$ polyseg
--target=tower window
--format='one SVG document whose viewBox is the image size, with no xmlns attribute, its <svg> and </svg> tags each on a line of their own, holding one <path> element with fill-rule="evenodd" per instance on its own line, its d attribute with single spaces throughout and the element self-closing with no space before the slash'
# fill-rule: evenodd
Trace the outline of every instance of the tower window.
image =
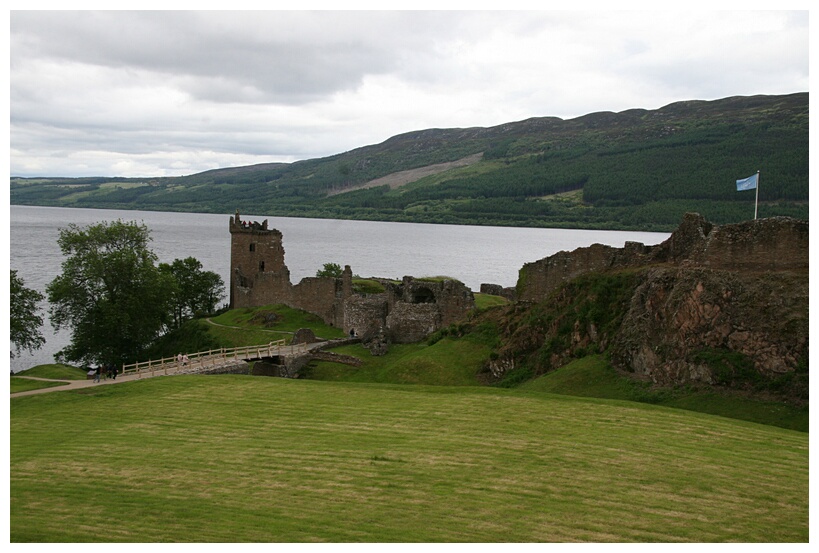
<svg viewBox="0 0 819 553">
<path fill-rule="evenodd" d="M 264 271 L 265 264 L 264 261 L 260 261 L 259 264 L 259 271 L 262 272 Z"/>
<path fill-rule="evenodd" d="M 251 252 L 255 252 L 255 243 L 250 243 L 249 247 L 249 251 Z"/>
</svg>

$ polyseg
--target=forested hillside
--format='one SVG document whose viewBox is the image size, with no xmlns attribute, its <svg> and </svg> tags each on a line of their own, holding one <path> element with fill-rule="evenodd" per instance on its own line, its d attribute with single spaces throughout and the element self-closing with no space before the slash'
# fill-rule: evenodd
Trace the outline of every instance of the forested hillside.
<svg viewBox="0 0 819 553">
<path fill-rule="evenodd" d="M 618 113 L 595 113 L 569 120 L 543 117 L 488 128 L 432 129 L 398 135 L 382 143 L 319 159 L 213 170 L 191 176 L 159 178 L 11 179 L 11 204 L 206 212 L 229 212 L 236 208 L 248 214 L 470 224 L 659 230 L 673 230 L 685 212 L 696 211 L 719 225 L 753 218 L 755 192 L 736 192 L 735 181 L 760 171 L 759 217 L 783 215 L 808 219 L 808 93 L 783 96 L 734 97 L 721 100 L 677 102 L 657 110 L 634 109 Z"/>
</svg>

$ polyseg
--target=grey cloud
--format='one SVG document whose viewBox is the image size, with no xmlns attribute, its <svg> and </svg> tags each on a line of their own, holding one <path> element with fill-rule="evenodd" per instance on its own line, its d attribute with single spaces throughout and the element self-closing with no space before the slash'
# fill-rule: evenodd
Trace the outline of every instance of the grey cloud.
<svg viewBox="0 0 819 553">
<path fill-rule="evenodd" d="M 536 116 L 574 117 L 595 111 L 658 107 L 677 100 L 712 99 L 733 95 L 789 93 L 808 89 L 807 12 L 677 12 L 560 12 L 548 11 L 278 12 L 110 12 L 14 11 L 10 13 L 10 103 L 11 169 L 18 174 L 49 175 L 112 174 L 132 158 L 130 176 L 191 173 L 213 167 L 325 156 L 384 140 L 395 134 L 432 127 L 485 126 Z"/>
<path fill-rule="evenodd" d="M 221 12 L 119 12 L 11 12 L 12 64 L 24 64 L 27 56 L 40 56 L 113 68 L 132 67 L 173 77 L 185 76 L 186 90 L 196 98 L 214 101 L 236 101 L 229 90 L 239 90 L 238 101 L 299 103 L 358 86 L 365 75 L 386 73 L 397 69 L 402 57 L 396 55 L 396 49 L 417 50 L 433 44 L 428 35 L 440 26 L 440 20 L 423 13 L 407 13 L 399 17 L 392 13 L 320 12 L 310 14 L 285 12 L 239 12 L 226 15 Z M 412 34 L 403 33 L 407 28 L 417 29 Z"/>
</svg>

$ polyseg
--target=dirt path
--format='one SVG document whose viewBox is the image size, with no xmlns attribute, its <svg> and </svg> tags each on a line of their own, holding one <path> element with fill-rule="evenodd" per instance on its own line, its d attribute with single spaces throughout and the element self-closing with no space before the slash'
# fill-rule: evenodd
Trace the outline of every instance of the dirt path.
<svg viewBox="0 0 819 553">
<path fill-rule="evenodd" d="M 15 378 L 25 378 L 33 380 L 64 383 L 64 385 L 54 386 L 32 390 L 25 391 L 9 394 L 12 398 L 39 394 L 48 392 L 74 390 L 84 388 L 95 386 L 108 385 L 140 379 L 139 375 L 118 375 L 116 379 L 110 378 L 96 382 L 93 380 L 63 380 L 21 376 Z"/>
<path fill-rule="evenodd" d="M 232 329 L 241 330 L 248 330 L 244 328 L 236 326 L 226 325 L 212 321 L 210 318 L 205 318 L 206 322 L 214 326 Z M 272 333 L 279 334 L 284 334 L 293 335 L 295 332 L 276 330 L 267 329 L 261 328 L 257 328 L 253 331 L 259 331 Z"/>
</svg>

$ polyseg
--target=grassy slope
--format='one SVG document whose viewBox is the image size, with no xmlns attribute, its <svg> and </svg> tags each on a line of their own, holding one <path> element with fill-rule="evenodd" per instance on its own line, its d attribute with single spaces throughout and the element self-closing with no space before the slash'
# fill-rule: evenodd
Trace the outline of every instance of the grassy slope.
<svg viewBox="0 0 819 553">
<path fill-rule="evenodd" d="M 306 312 L 290 308 L 282 305 L 232 310 L 211 319 L 215 323 L 230 326 L 240 327 L 246 329 L 255 329 L 264 328 L 268 331 L 273 331 L 283 333 L 292 333 L 302 328 L 312 328 L 316 335 L 328 339 L 345 337 L 342 330 L 326 324 L 317 316 Z M 253 321 L 253 317 L 264 313 L 273 313 L 277 316 L 275 321 L 270 327 L 265 327 Z"/>
<path fill-rule="evenodd" d="M 807 432 L 809 425 L 809 408 L 778 403 L 755 401 L 735 394 L 687 389 L 675 390 L 651 390 L 644 384 L 618 374 L 599 356 L 589 356 L 522 385 L 520 389 L 577 396 L 619 399 L 664 405 Z M 360 344 L 333 349 L 334 353 L 356 356 L 364 362 L 360 367 L 325 361 L 315 361 L 302 372 L 304 377 L 315 380 L 455 386 L 472 386 L 480 384 L 478 376 L 491 351 L 491 333 L 482 334 L 477 330 L 460 339 L 446 338 L 430 346 L 426 343 L 391 345 L 387 356 L 374 357 Z M 195 347 L 172 341 L 166 352 L 155 356 L 172 355 L 179 351 L 193 352 L 203 349 L 263 344 L 275 339 L 291 339 L 291 332 L 299 328 L 312 328 L 317 335 L 328 338 L 339 338 L 345 336 L 341 330 L 324 324 L 314 316 L 282 306 L 267 306 L 251 309 L 232 310 L 212 319 L 216 326 L 200 320 L 188 323 L 199 330 L 198 339 L 203 332 L 210 347 Z M 476 304 L 482 309 L 507 302 L 496 296 L 476 294 Z M 279 317 L 273 326 L 265 328 L 253 320 L 254 315 L 275 311 Z"/>
<path fill-rule="evenodd" d="M 488 347 L 464 340 L 454 340 L 444 339 L 431 346 L 424 343 L 391 345 L 389 355 L 378 357 L 372 356 L 369 351 L 359 344 L 332 349 L 336 353 L 355 356 L 363 360 L 363 365 L 358 367 L 323 361 L 313 362 L 307 372 L 307 378 L 319 380 L 332 380 L 336 381 L 457 386 L 474 386 L 479 384 L 476 375 L 490 352 Z"/>
<path fill-rule="evenodd" d="M 10 541 L 28 541 L 367 542 L 732 541 L 801 542 L 808 541 L 808 434 L 638 403 L 483 388 L 377 385 L 231 376 L 207 377 L 184 376 L 146 380 L 79 391 L 11 399 Z"/>
<path fill-rule="evenodd" d="M 619 374 L 606 362 L 603 356 L 595 355 L 576 360 L 552 372 L 522 384 L 518 389 L 585 397 L 592 397 L 643 402 L 695 411 L 766 424 L 807 432 L 809 428 L 809 410 L 807 406 L 801 407 L 788 405 L 780 402 L 753 400 L 743 396 L 736 392 L 724 391 L 718 392 L 714 389 L 700 390 L 688 388 L 674 389 L 651 389 L 647 383 L 640 382 Z"/>
<path fill-rule="evenodd" d="M 46 364 L 37 366 L 27 370 L 19 372 L 13 377 L 11 377 L 10 386 L 10 393 L 14 393 L 63 385 L 65 383 L 34 380 L 19 377 L 31 377 L 58 380 L 82 380 L 86 379 L 86 372 L 79 368 L 61 364 Z"/>
<path fill-rule="evenodd" d="M 680 408 L 807 432 L 809 428 L 809 408 L 781 403 L 753 400 L 735 393 L 693 389 L 651 390 L 646 384 L 618 374 L 599 356 L 588 356 L 534 380 L 523 382 L 519 389 L 568 395 L 628 400 Z M 359 357 L 364 363 L 359 367 L 325 361 L 315 361 L 302 371 L 302 376 L 314 380 L 455 386 L 473 386 L 481 384 L 479 375 L 492 350 L 492 334 L 476 330 L 459 339 L 449 337 L 430 345 L 426 343 L 392 345 L 387 356 L 373 357 L 361 344 L 333 349 L 337 353 Z M 317 335 L 327 338 L 344 338 L 342 330 L 324 324 L 315 316 L 279 305 L 229 311 L 212 319 L 213 324 L 202 320 L 190 321 L 180 333 L 162 341 L 152 353 L 151 358 L 170 356 L 182 351 L 189 353 L 213 348 L 263 344 L 276 339 L 290 340 L 293 330 L 310 327 Z M 19 374 L 59 379 L 86 378 L 82 370 L 62 365 L 44 365 Z M 12 378 L 11 393 L 56 385 L 52 383 Z M 482 309 L 507 303 L 503 298 L 476 293 L 476 304 Z M 272 326 L 265 327 L 254 319 L 254 315 L 274 312 L 279 316 Z"/>
<path fill-rule="evenodd" d="M 39 365 L 30 369 L 16 373 L 16 376 L 25 376 L 61 380 L 86 380 L 86 371 L 80 368 L 75 367 L 63 364 L 56 363 L 50 364 Z"/>
</svg>

